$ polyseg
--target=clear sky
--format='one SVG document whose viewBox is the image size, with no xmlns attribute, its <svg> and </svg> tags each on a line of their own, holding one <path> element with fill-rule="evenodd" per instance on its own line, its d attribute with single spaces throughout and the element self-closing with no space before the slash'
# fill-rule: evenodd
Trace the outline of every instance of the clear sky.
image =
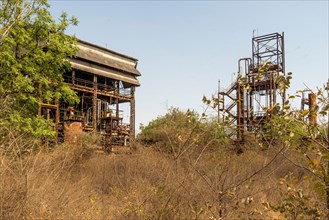
<svg viewBox="0 0 329 220">
<path fill-rule="evenodd" d="M 313 89 L 324 84 L 328 78 L 328 53 L 329 49 L 328 42 L 328 19 L 329 1 L 208 1 L 101 1 L 49 0 L 52 14 L 56 19 L 62 10 L 77 17 L 80 25 L 68 29 L 68 34 L 74 34 L 81 39 L 134 57 L 139 60 L 138 68 L 142 75 L 139 79 L 141 84 L 136 93 L 136 127 L 141 123 L 146 124 L 151 120 L 166 113 L 168 107 L 178 107 L 183 110 L 194 109 L 199 112 L 203 111 L 202 97 L 216 93 L 219 78 L 223 88 L 231 83 L 233 73 L 237 72 L 237 60 L 242 57 L 251 57 L 251 40 L 254 29 L 260 35 L 276 32 L 285 32 L 286 72 L 293 72 L 293 80 L 289 94 L 305 88 L 304 84 Z"/>
</svg>

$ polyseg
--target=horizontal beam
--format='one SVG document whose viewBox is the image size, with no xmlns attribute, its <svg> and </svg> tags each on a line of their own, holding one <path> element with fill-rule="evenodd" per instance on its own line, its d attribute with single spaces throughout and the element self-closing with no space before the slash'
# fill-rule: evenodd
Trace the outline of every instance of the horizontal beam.
<svg viewBox="0 0 329 220">
<path fill-rule="evenodd" d="M 130 101 L 133 98 L 130 96 L 125 96 L 120 94 L 116 94 L 104 92 L 100 90 L 96 90 L 97 95 L 100 95 L 108 97 L 118 98 L 120 100 Z M 78 85 L 69 84 L 67 83 L 73 90 L 81 91 L 93 94 L 94 92 L 93 88 L 86 87 Z"/>
<path fill-rule="evenodd" d="M 47 104 L 45 103 L 40 103 L 40 105 L 39 103 L 40 107 L 44 108 L 53 109 L 57 109 L 58 105 Z"/>
</svg>

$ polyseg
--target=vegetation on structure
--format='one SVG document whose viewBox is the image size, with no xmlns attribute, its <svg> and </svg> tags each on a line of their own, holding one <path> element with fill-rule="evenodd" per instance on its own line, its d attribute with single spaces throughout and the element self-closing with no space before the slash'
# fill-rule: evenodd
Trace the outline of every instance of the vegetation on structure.
<svg viewBox="0 0 329 220">
<path fill-rule="evenodd" d="M 76 142 L 69 145 L 61 145 L 53 149 L 27 153 L 23 156 L 2 151 L 0 171 L 1 217 L 7 219 L 21 218 L 78 219 L 84 218 L 147 219 L 230 219 L 234 218 L 253 219 L 324 219 L 326 215 L 325 197 L 326 198 L 323 175 L 326 168 L 322 156 L 317 153 L 317 145 L 302 141 L 283 127 L 290 128 L 290 123 L 274 118 L 271 122 L 271 130 L 265 130 L 258 139 L 252 134 L 248 134 L 243 154 L 237 155 L 232 144 L 220 130 L 213 132 L 212 123 L 200 118 L 194 113 L 195 120 L 191 120 L 190 112 L 184 112 L 173 108 L 164 116 L 158 118 L 143 128 L 138 138 L 137 150 L 128 154 L 114 155 L 98 154 L 92 149 L 101 142 L 97 136 L 90 134 L 82 134 Z M 25 140 L 17 138 L 12 140 L 12 145 L 27 147 L 31 144 Z M 314 147 L 309 150 L 305 145 Z M 275 134 L 284 131 L 280 136 Z M 300 132 L 301 127 L 295 130 Z"/>
<path fill-rule="evenodd" d="M 64 85 L 61 73 L 69 69 L 69 63 L 65 58 L 73 56 L 76 51 L 75 39 L 64 34 L 65 28 L 70 24 L 76 24 L 76 19 L 68 19 L 64 13 L 58 23 L 54 22 L 47 10 L 48 6 L 46 1 L 7 1 L 0 2 L 0 156 L 0 219 L 326 219 L 328 215 L 329 182 L 328 169 L 329 140 L 326 120 L 320 121 L 329 115 L 328 87 L 317 90 L 318 105 L 312 112 L 295 110 L 290 104 L 300 93 L 289 97 L 282 109 L 275 108 L 280 113 L 270 119 L 257 134 L 246 133 L 242 154 L 237 155 L 233 144 L 226 134 L 227 128 L 225 124 L 218 125 L 216 120 L 189 110 L 185 112 L 176 108 L 170 109 L 166 115 L 158 117 L 147 125 L 142 125 L 140 133 L 137 138 L 136 150 L 128 154 L 114 155 L 99 154 L 93 149 L 101 144 L 101 140 L 96 134 L 82 133 L 74 142 L 60 145 L 53 148 L 42 148 L 42 138 L 52 136 L 51 123 L 36 116 L 40 97 L 45 102 L 53 103 L 59 97 L 71 102 L 77 101 L 75 94 Z M 276 76 L 281 89 L 289 87 L 291 74 L 286 78 Z M 318 124 L 309 124 L 305 118 L 314 113 L 318 113 L 320 120 Z M 203 98 L 204 103 L 215 109 L 219 100 Z M 265 64 L 263 74 L 267 68 Z M 243 85 L 242 75 L 240 79 Z"/>
<path fill-rule="evenodd" d="M 319 89 L 315 92 L 317 97 L 318 102 L 315 108 L 311 110 L 295 110 L 290 103 L 297 97 L 301 97 L 303 91 L 299 91 L 294 95 L 289 96 L 283 105 L 282 110 L 278 104 L 271 109 L 262 109 L 271 113 L 276 112 L 277 114 L 271 117 L 260 129 L 255 136 L 260 148 L 265 150 L 274 147 L 282 150 L 283 152 L 288 150 L 301 154 L 306 164 L 301 164 L 284 155 L 286 159 L 297 167 L 304 169 L 307 173 L 305 179 L 310 178 L 318 197 L 322 198 L 323 204 L 327 204 L 323 216 L 328 216 L 329 204 L 329 175 L 328 171 L 329 155 L 329 128 L 328 124 L 329 98 L 329 90 L 328 85 L 326 87 Z M 294 193 L 290 192 L 283 194 L 284 200 L 282 201 L 284 205 L 280 205 L 274 206 L 267 202 L 265 206 L 273 211 L 280 212 L 289 219 L 304 218 L 318 218 L 321 211 L 316 208 L 319 206 L 310 206 L 305 202 L 311 198 L 303 194 L 303 188 L 294 188 Z M 288 73 L 286 78 L 280 75 L 274 75 L 274 79 L 278 86 L 279 92 L 284 95 L 284 90 L 289 88 L 292 77 L 292 73 Z M 270 63 L 265 63 L 262 67 L 257 77 L 261 78 L 265 74 L 271 73 L 269 70 Z M 204 102 L 216 109 L 218 101 L 214 96 L 211 100 L 205 98 Z M 311 124 L 306 119 L 312 115 L 318 115 L 320 120 L 319 123 Z M 245 77 L 240 76 L 239 81 L 245 89 L 249 89 L 245 81 Z M 291 183 L 286 185 L 290 191 L 293 186 Z M 282 180 L 287 181 L 282 176 Z"/>
<path fill-rule="evenodd" d="M 77 97 L 73 91 L 63 83 L 63 72 L 70 70 L 70 64 L 68 58 L 72 57 L 77 52 L 76 39 L 63 33 L 70 24 L 77 24 L 77 20 L 73 17 L 69 19 L 64 12 L 57 23 L 53 20 L 48 10 L 49 4 L 44 0 L 32 0 L 34 1 L 20 0 L 16 1 L 10 0 L 5 0 L 0 2 L 0 104 L 1 108 L 0 115 L 0 125 L 1 129 L 0 134 L 6 134 L 18 132 L 22 132 L 28 135 L 43 137 L 52 137 L 54 134 L 51 123 L 38 116 L 38 107 L 41 102 L 50 104 L 54 104 L 56 99 L 63 99 L 69 102 L 74 102 L 78 101 Z"/>
</svg>

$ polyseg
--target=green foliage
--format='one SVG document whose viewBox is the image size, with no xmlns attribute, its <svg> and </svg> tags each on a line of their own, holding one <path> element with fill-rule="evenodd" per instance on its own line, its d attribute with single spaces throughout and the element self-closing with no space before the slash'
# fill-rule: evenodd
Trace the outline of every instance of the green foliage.
<svg viewBox="0 0 329 220">
<path fill-rule="evenodd" d="M 178 155 L 182 152 L 193 148 L 193 150 L 197 149 L 201 149 L 206 146 L 215 148 L 224 143 L 226 139 L 226 136 L 223 129 L 219 128 L 217 123 L 213 120 L 206 120 L 204 116 L 200 117 L 196 112 L 192 111 L 183 112 L 176 108 L 171 108 L 167 114 L 156 119 L 150 122 L 147 126 L 141 125 L 141 131 L 138 136 L 138 140 L 145 144 L 155 144 L 162 151 Z"/>
<path fill-rule="evenodd" d="M 198 115 L 194 112 L 188 112 L 186 113 L 181 111 L 177 108 L 171 108 L 166 115 L 158 117 L 157 119 L 151 121 L 147 126 L 141 125 L 140 130 L 141 128 L 141 133 L 139 134 L 139 138 L 142 142 L 147 143 L 154 143 L 162 141 L 167 141 L 168 139 L 166 133 L 171 130 L 177 133 L 186 130 L 190 130 L 194 128 L 198 123 Z"/>
<path fill-rule="evenodd" d="M 271 144 L 280 142 L 285 147 L 295 150 L 303 155 L 305 160 L 308 164 L 308 166 L 301 165 L 304 169 L 308 170 L 312 177 L 312 182 L 314 185 L 315 189 L 322 198 L 329 196 L 329 187 L 328 166 L 329 162 L 328 133 L 328 121 L 324 120 L 324 116 L 328 116 L 329 92 L 328 87 L 325 87 L 326 95 L 321 88 L 315 94 L 318 101 L 314 109 L 296 111 L 290 104 L 296 97 L 300 97 L 298 93 L 303 91 L 298 91 L 296 95 L 292 95 L 286 100 L 284 108 L 281 113 L 281 115 L 274 116 L 264 127 L 261 137 L 265 142 L 265 146 Z M 314 210 L 316 209 L 315 205 L 307 208 L 303 201 L 309 198 L 301 195 L 301 188 L 293 193 L 289 192 L 288 197 L 283 200 L 283 204 L 281 206 L 271 207 L 275 210 L 282 212 L 292 212 L 291 208 L 298 209 L 296 216 L 303 215 L 309 215 L 309 217 L 316 218 L 317 216 Z M 315 116 L 318 115 L 318 122 L 314 124 L 310 123 L 308 119 L 311 116 Z M 291 201 L 297 203 L 298 207 L 292 206 Z"/>
<path fill-rule="evenodd" d="M 70 64 L 68 59 L 74 56 L 77 51 L 76 38 L 65 35 L 65 31 L 69 24 L 77 25 L 77 18 L 68 18 L 64 12 L 57 23 L 53 20 L 48 10 L 49 6 L 46 0 L 38 0 L 30 1 L 24 0 L 16 1 L 6 0 L 1 2 L 0 9 L 0 100 L 3 107 L 0 111 L 1 117 L 0 122 L 1 126 L 15 127 L 16 130 L 28 133 L 35 136 L 44 136 L 48 137 L 53 135 L 50 124 L 37 116 L 39 102 L 50 103 L 54 103 L 56 99 L 62 99 L 71 103 L 78 102 L 78 98 L 74 92 L 64 85 L 62 76 L 65 71 L 70 71 Z"/>
<path fill-rule="evenodd" d="M 262 130 L 264 134 L 264 136 L 259 138 L 265 139 L 267 142 L 273 142 L 277 143 L 279 142 L 283 142 L 291 147 L 292 147 L 296 148 L 298 144 L 302 144 L 305 140 L 304 136 L 307 134 L 307 130 L 305 125 L 306 124 L 301 121 L 297 120 L 295 120 L 294 116 L 288 116 L 284 117 L 281 115 L 275 115 L 265 124 Z"/>
<path fill-rule="evenodd" d="M 303 188 L 296 187 L 296 181 L 292 180 L 288 178 L 281 178 L 279 183 L 283 186 L 279 190 L 279 194 L 282 199 L 279 204 L 272 204 L 267 202 L 263 203 L 266 210 L 271 210 L 272 211 L 281 213 L 285 219 L 320 219 L 320 212 L 318 204 L 314 204 L 309 195 L 305 194 Z"/>
</svg>

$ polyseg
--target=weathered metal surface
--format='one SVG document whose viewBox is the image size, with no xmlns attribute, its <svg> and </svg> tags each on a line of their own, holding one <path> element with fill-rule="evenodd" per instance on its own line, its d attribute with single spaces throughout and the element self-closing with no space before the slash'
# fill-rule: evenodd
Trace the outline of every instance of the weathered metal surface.
<svg viewBox="0 0 329 220">
<path fill-rule="evenodd" d="M 133 58 L 129 58 L 125 55 L 114 52 L 104 48 L 89 44 L 85 42 L 79 41 L 78 44 L 79 50 L 77 54 L 77 59 L 81 59 L 90 61 L 100 65 L 108 67 L 138 76 L 141 76 L 140 72 L 136 69 L 137 64 L 137 60 Z"/>
<path fill-rule="evenodd" d="M 131 95 L 132 99 L 130 101 L 130 138 L 129 136 L 130 140 L 130 143 L 134 143 L 135 139 L 135 89 L 133 86 L 131 89 Z"/>
<path fill-rule="evenodd" d="M 118 52 L 108 49 L 92 43 L 84 41 L 85 40 L 78 39 L 78 45 L 84 45 L 91 48 L 100 50 L 103 53 L 108 53 L 114 56 L 116 56 L 123 60 L 129 61 L 136 62 L 139 60 L 135 58 Z"/>
<path fill-rule="evenodd" d="M 315 110 L 316 109 L 317 101 L 317 97 L 315 93 L 311 92 L 311 94 L 310 92 L 308 96 L 309 102 L 309 123 L 313 125 L 317 124 L 317 114 Z"/>
<path fill-rule="evenodd" d="M 97 77 L 95 74 L 93 78 L 94 86 L 93 84 L 94 89 L 93 94 L 93 103 L 92 114 L 92 118 L 94 130 L 98 129 L 97 128 L 96 114 L 97 108 Z"/>
<path fill-rule="evenodd" d="M 55 143 L 58 144 L 59 140 L 59 122 L 60 116 L 59 105 L 59 101 L 60 100 L 56 99 L 55 104 L 42 103 L 42 99 L 40 97 L 39 102 L 39 104 L 38 115 L 43 117 L 48 120 L 53 120 L 55 127 L 54 126 L 55 134 Z M 55 111 L 55 115 L 52 119 L 50 113 L 51 111 Z M 42 113 L 45 112 L 42 110 L 45 110 L 46 113 Z"/>
<path fill-rule="evenodd" d="M 57 97 L 55 103 L 56 108 L 55 125 L 55 143 L 58 144 L 59 142 L 59 127 L 60 115 L 59 104 L 59 100 Z"/>
<path fill-rule="evenodd" d="M 58 100 L 54 103 L 46 104 L 42 103 L 42 99 L 39 100 L 39 109 L 38 114 L 46 118 L 55 122 L 56 142 L 57 144 L 60 138 L 63 141 L 76 143 L 81 131 L 92 132 L 103 136 L 104 150 L 110 152 L 113 146 L 129 146 L 130 140 L 133 141 L 135 136 L 135 87 L 140 86 L 137 77 L 141 75 L 137 69 L 137 59 L 110 50 L 79 40 L 78 45 L 80 49 L 76 58 L 70 59 L 72 71 L 63 73 L 63 77 L 64 81 L 70 88 L 74 90 L 80 99 L 80 103 L 72 106 L 62 100 Z M 123 123 L 123 116 L 120 108 L 122 103 L 130 103 L 130 125 Z M 74 132 L 70 131 L 72 126 L 74 127 Z M 38 91 L 41 92 L 41 87 Z"/>
<path fill-rule="evenodd" d="M 109 78 L 122 81 L 131 84 L 131 85 L 140 86 L 140 84 L 137 79 L 136 76 L 122 72 L 120 72 L 117 70 L 111 69 L 103 66 L 97 65 L 91 62 L 73 59 L 70 61 L 73 69 L 80 70 L 97 75 L 103 76 Z"/>
<path fill-rule="evenodd" d="M 283 107 L 285 99 L 285 91 L 281 94 L 282 98 L 281 102 L 277 102 L 278 86 L 275 82 L 274 74 L 275 75 L 283 74 L 281 75 L 285 76 L 284 40 L 284 34 L 274 33 L 252 38 L 252 58 L 241 58 L 238 62 L 238 72 L 236 80 L 225 90 L 220 90 L 219 88 L 218 95 L 219 105 L 218 110 L 221 111 L 223 117 L 228 116 L 232 118 L 229 121 L 235 126 L 235 130 L 229 135 L 239 144 L 243 143 L 245 130 L 253 132 L 257 132 L 271 115 L 276 114 L 273 107 L 278 104 Z M 265 71 L 263 67 L 264 63 L 269 63 L 269 68 Z M 231 100 L 231 102 L 226 105 L 225 100 Z"/>
</svg>

